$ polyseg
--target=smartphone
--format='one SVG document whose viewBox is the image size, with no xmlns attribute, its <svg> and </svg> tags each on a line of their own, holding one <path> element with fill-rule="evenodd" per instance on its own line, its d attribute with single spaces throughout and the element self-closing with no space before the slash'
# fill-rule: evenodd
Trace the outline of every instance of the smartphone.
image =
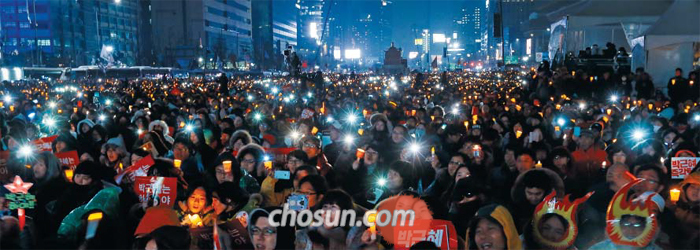
<svg viewBox="0 0 700 250">
<path fill-rule="evenodd" d="M 306 195 L 296 194 L 292 194 L 288 199 L 288 204 L 290 209 L 297 211 L 308 209 L 308 198 Z"/>
<path fill-rule="evenodd" d="M 370 202 L 372 204 L 376 204 L 382 196 L 384 191 L 383 189 L 374 187 L 370 194 L 374 197 L 369 197 L 368 202 Z"/>
<path fill-rule="evenodd" d="M 274 178 L 280 180 L 289 180 L 290 178 L 290 171 L 284 170 L 275 170 L 274 174 Z"/>
<path fill-rule="evenodd" d="M 574 127 L 573 135 L 577 137 L 580 137 L 581 128 L 579 127 Z"/>
<path fill-rule="evenodd" d="M 321 136 L 321 138 L 322 142 L 321 142 L 324 147 L 332 143 L 332 141 L 330 137 L 330 135 L 325 135 Z"/>
</svg>

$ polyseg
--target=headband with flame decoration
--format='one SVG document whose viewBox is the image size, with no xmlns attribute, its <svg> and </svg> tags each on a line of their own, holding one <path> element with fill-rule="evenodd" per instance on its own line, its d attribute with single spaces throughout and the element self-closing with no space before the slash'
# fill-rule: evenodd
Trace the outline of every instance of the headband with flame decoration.
<svg viewBox="0 0 700 250">
<path fill-rule="evenodd" d="M 577 237 L 578 229 L 576 223 L 576 215 L 577 207 L 589 199 L 594 192 L 590 192 L 584 196 L 571 202 L 568 194 L 562 199 L 556 198 L 556 191 L 552 191 L 536 208 L 533 217 L 533 221 L 532 225 L 533 229 L 533 234 L 536 240 L 544 247 L 551 249 L 566 249 L 572 245 Z M 564 236 L 560 240 L 555 242 L 545 239 L 538 228 L 545 214 L 555 214 L 564 218 L 568 224 L 568 228 Z"/>
<path fill-rule="evenodd" d="M 606 219 L 606 232 L 609 237 L 615 244 L 632 246 L 637 247 L 644 247 L 650 244 L 657 232 L 659 227 L 655 210 L 656 204 L 652 200 L 650 195 L 646 200 L 634 202 L 629 201 L 628 192 L 634 186 L 644 181 L 643 179 L 635 179 L 624 186 L 616 193 L 609 204 Z M 635 238 L 629 239 L 623 235 L 620 222 L 623 215 L 630 215 L 642 217 L 646 220 L 643 232 Z"/>
</svg>

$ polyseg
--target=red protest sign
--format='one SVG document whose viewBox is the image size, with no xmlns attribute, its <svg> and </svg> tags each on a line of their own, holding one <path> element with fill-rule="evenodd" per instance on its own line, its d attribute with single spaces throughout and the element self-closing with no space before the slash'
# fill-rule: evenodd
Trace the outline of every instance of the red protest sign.
<svg viewBox="0 0 700 250">
<path fill-rule="evenodd" d="M 56 153 L 55 155 L 58 159 L 61 165 L 67 166 L 71 169 L 75 169 L 79 163 L 79 157 L 77 151 L 70 151 L 66 152 Z"/>
<path fill-rule="evenodd" d="M 458 249 L 458 240 L 456 230 L 454 226 L 450 221 L 444 220 L 432 220 L 430 223 L 430 228 L 426 230 L 414 229 L 410 226 L 401 229 L 398 233 L 398 241 L 395 245 L 395 249 L 409 249 L 414 244 L 421 241 L 429 241 L 434 243 L 438 247 L 443 250 Z"/>
<path fill-rule="evenodd" d="M 11 175 L 10 177 L 9 169 L 7 168 L 7 164 L 9 157 L 9 151 L 0 151 L 0 182 L 5 183 L 9 180 L 10 180 Z"/>
<path fill-rule="evenodd" d="M 57 135 L 53 135 L 53 136 L 41 138 L 37 139 L 32 142 L 36 147 L 38 151 L 52 151 L 52 144 L 54 140 L 59 136 Z"/>
<path fill-rule="evenodd" d="M 692 170 L 696 167 L 700 157 L 671 157 L 671 163 L 672 179 L 684 179 L 686 175 L 691 173 Z"/>
<path fill-rule="evenodd" d="M 252 243 L 246 227 L 241 224 L 239 220 L 231 220 L 221 224 L 218 224 L 220 237 L 228 237 L 231 241 L 222 241 L 230 244 L 231 245 L 226 245 L 221 249 L 248 249 L 252 248 Z M 213 232 L 213 227 L 209 226 L 207 227 L 191 228 L 189 229 L 191 237 L 197 239 L 198 246 L 202 249 L 214 249 L 214 245 L 213 241 L 214 237 Z"/>
<path fill-rule="evenodd" d="M 165 205 L 171 206 L 176 202 L 177 190 L 177 179 L 173 177 L 159 177 L 137 176 L 134 182 L 134 190 L 138 196 L 140 201 L 143 202 L 153 201 L 152 206 Z"/>
<path fill-rule="evenodd" d="M 153 157 L 151 155 L 147 155 L 147 156 L 138 161 L 133 165 L 124 170 L 123 172 L 116 176 L 115 177 L 115 181 L 120 184 L 122 179 L 126 175 L 129 180 L 133 181 L 135 176 L 147 176 L 147 173 L 151 166 L 155 164 Z"/>
</svg>

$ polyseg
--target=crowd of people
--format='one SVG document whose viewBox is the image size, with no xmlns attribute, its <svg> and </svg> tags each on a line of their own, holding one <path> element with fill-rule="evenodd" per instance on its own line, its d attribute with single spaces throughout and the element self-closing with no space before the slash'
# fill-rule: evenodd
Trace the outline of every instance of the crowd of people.
<svg viewBox="0 0 700 250">
<path fill-rule="evenodd" d="M 546 64 L 538 68 L 504 71 L 416 73 L 405 76 L 317 73 L 312 77 L 250 77 L 204 79 L 200 77 L 69 82 L 4 82 L 0 133 L 2 146 L 0 177 L 3 184 L 33 183 L 27 192 L 36 198 L 30 207 L 19 209 L 9 207 L 11 188 L 1 189 L 0 249 L 60 248 L 181 249 L 366 249 L 397 248 L 387 236 L 364 225 L 292 227 L 271 225 L 267 219 L 292 199 L 309 201 L 301 210 L 354 210 L 361 214 L 376 208 L 392 196 L 407 195 L 426 203 L 431 218 L 448 221 L 454 226 L 460 249 L 700 249 L 700 173 L 694 165 L 680 171 L 676 159 L 696 159 L 700 145 L 697 71 L 685 78 L 679 70 L 668 86 L 668 97 L 658 90 L 643 69 L 624 75 L 609 72 L 598 75 L 567 68 L 550 69 Z M 245 235 L 242 242 L 227 233 L 233 221 Z M 424 240 L 411 247 L 415 249 L 437 249 L 437 244 Z M 203 229 L 213 229 L 214 237 L 198 237 Z M 64 155 L 76 151 L 76 162 L 67 162 Z M 139 183 L 144 177 L 154 183 L 146 188 Z M 163 187 L 176 189 L 171 197 Z"/>
</svg>

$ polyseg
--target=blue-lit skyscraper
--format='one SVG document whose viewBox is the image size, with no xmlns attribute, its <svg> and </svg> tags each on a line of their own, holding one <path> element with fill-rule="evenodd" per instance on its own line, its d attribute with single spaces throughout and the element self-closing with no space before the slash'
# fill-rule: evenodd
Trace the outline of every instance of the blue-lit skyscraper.
<svg viewBox="0 0 700 250">
<path fill-rule="evenodd" d="M 322 32 L 328 32 L 328 30 L 324 28 L 324 0 L 298 0 L 296 6 L 298 10 L 297 23 L 297 54 L 301 56 L 303 61 L 308 61 L 313 62 L 322 42 Z"/>
<path fill-rule="evenodd" d="M 108 48 L 113 59 L 113 63 L 121 63 L 129 65 L 135 64 L 137 55 L 137 23 L 138 9 L 137 0 L 88 0 L 66 1 L 36 0 L 2 0 L 0 4 L 0 22 L 3 60 L 7 64 L 13 64 L 19 66 L 41 65 L 52 66 L 74 66 L 96 64 L 103 61 L 99 57 L 104 48 Z"/>
</svg>

